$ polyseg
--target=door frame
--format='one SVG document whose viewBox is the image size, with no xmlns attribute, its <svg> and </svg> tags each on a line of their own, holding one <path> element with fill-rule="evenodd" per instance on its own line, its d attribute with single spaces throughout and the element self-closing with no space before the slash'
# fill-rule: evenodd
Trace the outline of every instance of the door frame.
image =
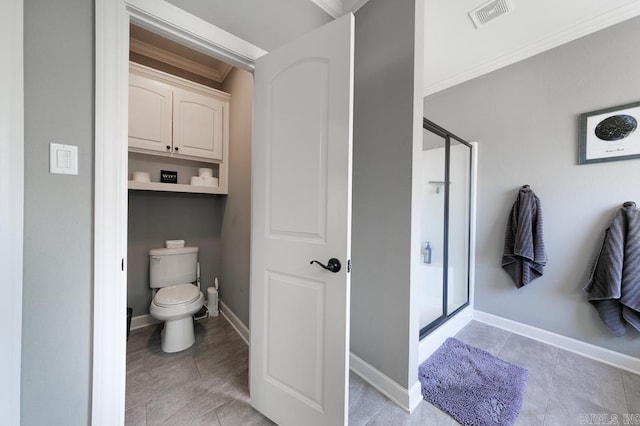
<svg viewBox="0 0 640 426">
<path fill-rule="evenodd" d="M 235 36 L 162 0 L 95 0 L 95 114 L 94 227 L 94 275 L 92 385 L 91 425 L 124 424 L 126 371 L 126 323 L 125 319 L 127 291 L 126 263 L 127 255 L 127 237 L 128 151 L 127 147 L 129 22 L 133 22 L 169 38 L 230 63 L 252 73 L 255 60 L 267 52 Z"/>
<path fill-rule="evenodd" d="M 6 172 L 5 177 L 0 184 L 0 193 L 3 200 L 7 200 L 6 208 L 0 209 L 0 233 L 2 241 L 8 242 L 0 250 L 0 279 L 2 291 L 7 296 L 0 299 L 0 317 L 4 325 L 0 334 L 4 346 L 0 355 L 0 410 L 3 414 L 3 418 L 11 425 L 19 425 L 21 417 L 20 409 L 21 383 L 23 266 L 24 190 L 24 86 L 23 67 L 24 49 L 23 34 L 24 24 L 23 13 L 24 7 L 23 0 L 10 0 L 0 5 L 0 32 L 3 36 L 0 40 L 0 48 L 4 57 L 8 59 L 7 66 L 0 69 L 0 92 L 5 94 L 0 101 L 0 138 L 3 153 L 0 157 L 0 167 Z"/>
</svg>

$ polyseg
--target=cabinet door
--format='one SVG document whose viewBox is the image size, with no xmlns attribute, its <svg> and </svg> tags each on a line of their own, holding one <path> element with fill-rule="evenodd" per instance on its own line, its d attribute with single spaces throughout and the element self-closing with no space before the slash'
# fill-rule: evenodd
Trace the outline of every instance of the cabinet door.
<svg viewBox="0 0 640 426">
<path fill-rule="evenodd" d="M 172 143 L 172 105 L 173 91 L 171 87 L 163 83 L 131 73 L 129 77 L 129 147 L 165 152 L 170 152 Z"/>
<path fill-rule="evenodd" d="M 223 160 L 223 139 L 226 133 L 225 124 L 228 106 L 228 102 L 187 90 L 175 88 L 174 93 L 174 118 L 173 139 L 174 153 L 216 160 Z"/>
</svg>

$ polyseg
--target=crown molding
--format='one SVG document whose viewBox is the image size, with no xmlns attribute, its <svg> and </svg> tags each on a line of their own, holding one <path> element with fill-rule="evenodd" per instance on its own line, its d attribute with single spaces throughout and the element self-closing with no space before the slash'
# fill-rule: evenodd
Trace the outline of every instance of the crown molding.
<svg viewBox="0 0 640 426">
<path fill-rule="evenodd" d="M 343 9 L 345 13 L 348 11 L 355 12 L 370 0 L 342 0 L 343 4 Z"/>
<path fill-rule="evenodd" d="M 340 17 L 344 14 L 345 10 L 343 0 L 310 0 L 315 4 L 324 11 L 334 18 Z"/>
<path fill-rule="evenodd" d="M 134 52 L 184 70 L 217 82 L 222 83 L 232 68 L 231 65 L 221 62 L 218 68 L 212 68 L 186 58 L 168 51 L 138 40 L 130 39 L 130 50 Z"/>
<path fill-rule="evenodd" d="M 427 96 L 462 83 L 533 56 L 590 34 L 597 31 L 640 15 L 640 2 L 633 2 L 598 16 L 584 21 L 530 44 L 492 60 L 474 66 L 449 78 L 433 82 L 425 82 L 423 95 Z"/>
<path fill-rule="evenodd" d="M 366 3 L 370 0 L 310 0 L 315 4 L 324 11 L 334 18 L 337 18 L 349 12 L 355 12 Z"/>
</svg>

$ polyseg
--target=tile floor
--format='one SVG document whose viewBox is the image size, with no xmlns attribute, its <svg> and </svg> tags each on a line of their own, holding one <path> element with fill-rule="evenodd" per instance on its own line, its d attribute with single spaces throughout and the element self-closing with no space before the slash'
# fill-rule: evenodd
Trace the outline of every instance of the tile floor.
<svg viewBox="0 0 640 426">
<path fill-rule="evenodd" d="M 160 327 L 150 327 L 132 331 L 127 347 L 127 373 L 126 426 L 171 425 L 269 425 L 274 424 L 250 407 L 248 392 L 248 347 L 223 317 L 217 317 L 196 322 L 196 344 L 191 348 L 177 354 L 164 354 L 160 349 Z M 455 337 L 461 340 L 528 369 L 529 373 L 523 406 L 516 425 L 567 425 L 594 424 L 592 414 L 603 424 L 617 416 L 618 424 L 625 424 L 625 414 L 640 414 L 640 377 L 551 346 L 477 322 L 472 322 Z M 350 400 L 349 425 L 458 425 L 455 420 L 424 400 L 410 416 L 353 373 L 350 376 Z"/>
<path fill-rule="evenodd" d="M 248 346 L 224 318 L 220 316 L 195 322 L 196 344 L 187 350 L 174 354 L 164 354 L 160 348 L 160 326 L 154 326 L 132 331 L 127 344 L 127 372 L 125 424 L 129 426 L 148 425 L 269 425 L 274 424 L 250 407 L 248 384 Z"/>
</svg>

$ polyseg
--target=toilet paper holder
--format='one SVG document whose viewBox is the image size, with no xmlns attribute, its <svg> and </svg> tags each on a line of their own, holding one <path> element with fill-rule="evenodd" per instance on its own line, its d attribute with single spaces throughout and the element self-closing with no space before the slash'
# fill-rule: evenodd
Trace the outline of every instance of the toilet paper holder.
<svg viewBox="0 0 640 426">
<path fill-rule="evenodd" d="M 218 316 L 219 312 L 218 303 L 219 303 L 218 294 L 218 290 L 219 286 L 218 282 L 218 278 L 216 276 L 213 286 L 207 288 L 207 305 L 209 312 L 211 316 Z"/>
</svg>

